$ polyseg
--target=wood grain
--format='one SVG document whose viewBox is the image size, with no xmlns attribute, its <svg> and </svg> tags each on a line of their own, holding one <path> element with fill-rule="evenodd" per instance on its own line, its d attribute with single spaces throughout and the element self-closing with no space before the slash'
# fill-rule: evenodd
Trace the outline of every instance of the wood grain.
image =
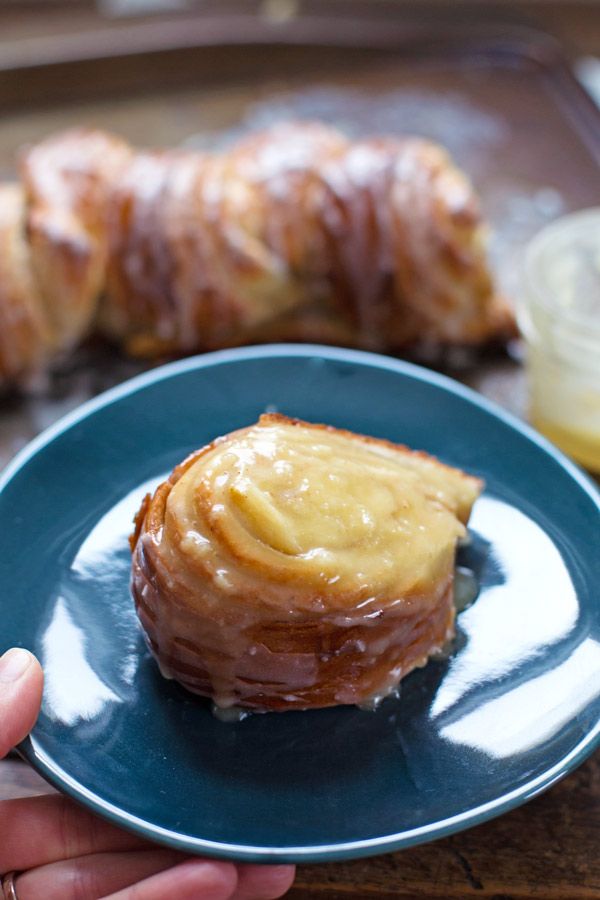
<svg viewBox="0 0 600 900">
<path fill-rule="evenodd" d="M 488 823 L 443 840 L 386 856 L 333 865 L 301 867 L 289 900 L 311 897 L 338 900 L 350 897 L 381 900 L 409 899 L 432 900 L 476 897 L 494 900 L 524 900 L 529 897 L 550 900 L 580 900 L 600 897 L 600 858 L 598 842 L 600 831 L 600 754 L 596 754 L 576 772 L 527 805 Z"/>
</svg>

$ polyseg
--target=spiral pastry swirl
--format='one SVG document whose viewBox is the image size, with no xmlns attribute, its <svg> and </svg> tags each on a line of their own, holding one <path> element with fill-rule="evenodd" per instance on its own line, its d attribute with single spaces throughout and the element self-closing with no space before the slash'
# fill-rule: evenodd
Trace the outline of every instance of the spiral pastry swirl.
<svg viewBox="0 0 600 900">
<path fill-rule="evenodd" d="M 383 441 L 275 415 L 263 415 L 257 424 L 226 436 L 192 454 L 143 503 L 132 539 L 132 590 L 141 624 L 163 673 L 195 692 L 212 697 L 219 707 L 235 705 L 261 710 L 321 707 L 362 702 L 389 693 L 407 673 L 424 662 L 454 634 L 453 579 L 455 550 L 482 482 L 423 454 Z"/>
</svg>

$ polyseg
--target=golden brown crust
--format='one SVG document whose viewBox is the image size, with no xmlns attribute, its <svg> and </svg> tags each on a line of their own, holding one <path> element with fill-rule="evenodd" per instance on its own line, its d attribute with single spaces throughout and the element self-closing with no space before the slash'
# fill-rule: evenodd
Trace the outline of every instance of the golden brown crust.
<svg viewBox="0 0 600 900">
<path fill-rule="evenodd" d="M 249 137 L 221 157 L 169 153 L 140 155 L 118 193 L 119 209 L 127 208 L 127 217 L 117 213 L 112 258 L 116 274 L 103 311 L 106 327 L 138 351 L 184 352 L 258 340 L 319 338 L 376 349 L 401 349 L 417 342 L 478 343 L 507 334 L 514 327 L 508 306 L 495 295 L 484 252 L 484 229 L 475 193 L 441 148 L 422 140 L 375 139 L 351 142 L 325 125 L 292 122 Z"/>
<path fill-rule="evenodd" d="M 43 304 L 46 318 L 50 328 L 53 349 L 68 349 L 80 340 L 87 332 L 95 315 L 99 296 L 105 285 L 107 254 L 107 208 L 113 184 L 127 165 L 132 153 L 129 147 L 117 137 L 90 129 L 74 129 L 41 142 L 24 153 L 21 160 L 21 177 L 27 205 L 26 231 L 30 252 L 32 275 Z"/>
<path fill-rule="evenodd" d="M 21 164 L 24 242 L 31 294 L 44 322 L 45 356 L 73 346 L 94 324 L 137 356 L 161 356 L 270 340 L 312 340 L 383 350 L 401 350 L 416 344 L 476 344 L 514 334 L 514 319 L 506 303 L 495 294 L 485 255 L 485 230 L 473 188 L 440 147 L 423 140 L 370 139 L 351 142 L 334 129 L 315 123 L 288 123 L 248 137 L 224 153 L 211 155 L 179 151 L 135 152 L 117 137 L 89 129 L 76 129 L 48 139 L 24 153 Z M 23 275 L 21 259 L 8 255 L 2 278 L 14 287 L 0 287 L 0 297 L 10 294 Z M 18 376 L 31 365 L 25 348 L 19 365 L 5 366 L 4 377 Z"/>
<path fill-rule="evenodd" d="M 13 382 L 42 369 L 47 360 L 49 336 L 48 329 L 43 309 L 31 271 L 29 246 L 25 238 L 25 205 L 22 191 L 17 185 L 0 185 L 0 380 Z"/>
<path fill-rule="evenodd" d="M 239 706 L 258 711 L 285 711 L 296 709 L 321 708 L 352 703 L 374 705 L 395 687 L 398 682 L 416 668 L 423 666 L 432 652 L 432 646 L 440 649 L 453 634 L 454 613 L 452 584 L 447 584 L 434 609 L 425 616 L 420 611 L 402 616 L 389 615 L 376 626 L 347 625 L 342 629 L 323 619 L 314 617 L 290 628 L 288 621 L 270 622 L 264 627 L 256 626 L 248 632 L 249 645 L 261 650 L 242 662 L 244 673 L 238 676 L 238 695 L 234 698 Z M 161 633 L 151 605 L 140 596 L 137 612 L 151 650 L 160 662 L 162 670 L 193 693 L 214 698 L 214 679 L 206 664 L 207 648 L 188 637 L 175 639 L 170 652 L 164 650 Z M 262 664 L 269 670 L 277 657 L 309 657 L 314 666 L 314 683 L 310 685 L 270 683 L 261 670 Z M 374 660 L 365 656 L 370 641 L 387 644 Z M 188 628 L 192 636 L 198 627 L 198 620 L 189 620 Z M 208 665 L 214 671 L 214 656 Z"/>
<path fill-rule="evenodd" d="M 251 428 L 240 429 L 189 455 L 141 506 L 132 540 L 132 591 L 142 626 L 163 673 L 222 705 L 236 704 L 257 709 L 306 708 L 367 701 L 372 695 L 388 693 L 413 667 L 421 665 L 451 637 L 453 626 L 453 565 L 455 541 L 483 485 L 480 480 L 438 462 L 435 458 L 387 441 L 269 413 Z M 403 524 L 401 542 L 409 541 L 403 552 L 413 570 L 388 571 L 393 562 L 381 563 L 389 545 L 380 542 L 361 549 L 355 564 L 347 558 L 361 529 L 350 534 L 343 550 L 336 525 L 332 541 L 315 531 L 304 548 L 296 544 L 294 519 L 274 538 L 268 520 L 248 532 L 243 510 L 222 507 L 247 484 L 247 471 L 223 494 L 220 487 L 236 467 L 235 452 L 247 462 L 254 446 L 272 460 L 268 441 L 292 441 L 297 428 L 304 442 L 296 465 L 309 493 L 320 486 L 302 461 L 307 436 L 310 452 L 320 458 L 325 440 L 334 439 L 332 462 L 341 448 L 365 447 L 370 453 L 366 466 L 402 463 L 396 475 L 402 482 L 402 470 L 410 472 L 398 495 L 397 515 L 407 516 L 417 500 L 431 510 L 419 521 L 432 523 L 431 533 L 412 540 Z M 324 537 L 325 568 L 310 561 Z M 261 495 L 277 506 L 278 484 Z M 425 485 L 414 492 L 413 466 Z M 276 456 L 278 466 L 293 464 L 293 456 Z M 325 478 L 342 470 L 325 462 Z M 267 506 L 267 515 L 273 514 L 276 532 L 281 513 Z M 255 486 L 263 490 L 259 468 L 255 468 Z M 375 565 L 376 577 L 365 575 Z M 377 478 L 368 484 L 378 491 Z"/>
</svg>

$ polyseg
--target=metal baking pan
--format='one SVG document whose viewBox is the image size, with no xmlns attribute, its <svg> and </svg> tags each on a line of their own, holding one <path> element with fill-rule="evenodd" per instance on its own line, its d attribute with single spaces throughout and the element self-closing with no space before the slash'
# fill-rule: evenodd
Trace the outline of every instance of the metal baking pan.
<svg viewBox="0 0 600 900">
<path fill-rule="evenodd" d="M 501 287 L 511 297 L 518 293 L 518 264 L 523 244 L 546 222 L 566 212 L 600 203 L 600 112 L 575 79 L 557 42 L 551 37 L 500 18 L 482 21 L 470 13 L 429 8 L 414 10 L 375 1 L 295 4 L 292 0 L 238 3 L 205 3 L 197 13 L 117 21 L 58 37 L 30 38 L 0 45 L 0 178 L 13 178 L 18 147 L 69 125 L 89 124 L 115 131 L 141 146 L 218 146 L 245 131 L 285 117 L 323 119 L 355 135 L 371 133 L 421 134 L 443 143 L 475 182 L 491 225 L 491 255 Z M 80 350 L 37 396 L 3 401 L 0 433 L 0 465 L 43 426 L 89 396 L 143 368 L 144 364 L 123 359 L 110 347 L 93 342 Z M 524 412 L 521 366 L 509 357 L 495 356 L 449 370 L 511 409 Z"/>
</svg>

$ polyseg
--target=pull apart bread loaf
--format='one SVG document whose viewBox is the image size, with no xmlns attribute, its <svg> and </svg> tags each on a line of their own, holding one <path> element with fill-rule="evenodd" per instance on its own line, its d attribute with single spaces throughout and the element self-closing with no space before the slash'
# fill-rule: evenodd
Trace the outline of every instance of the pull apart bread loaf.
<svg viewBox="0 0 600 900">
<path fill-rule="evenodd" d="M 93 329 L 109 336 L 129 353 L 151 357 L 183 354 L 238 344 L 277 340 L 314 340 L 384 350 L 401 350 L 417 344 L 479 344 L 508 337 L 515 327 L 511 311 L 495 292 L 485 256 L 485 231 L 474 189 L 441 147 L 424 140 L 381 138 L 353 141 L 323 124 L 285 123 L 245 138 L 226 152 L 210 154 L 183 151 L 139 152 L 113 135 L 83 128 L 54 136 L 27 150 L 21 161 L 21 184 L 0 186 L 0 384 L 22 380 L 77 344 Z"/>
<path fill-rule="evenodd" d="M 456 546 L 484 483 L 429 456 L 389 442 L 276 415 L 263 415 L 257 424 L 222 437 L 191 455 L 141 505 L 132 539 L 132 591 L 141 624 L 163 674 L 196 693 L 211 697 L 218 707 L 240 706 L 261 711 L 367 703 L 390 693 L 405 675 L 438 651 L 454 634 L 453 584 Z"/>
</svg>

